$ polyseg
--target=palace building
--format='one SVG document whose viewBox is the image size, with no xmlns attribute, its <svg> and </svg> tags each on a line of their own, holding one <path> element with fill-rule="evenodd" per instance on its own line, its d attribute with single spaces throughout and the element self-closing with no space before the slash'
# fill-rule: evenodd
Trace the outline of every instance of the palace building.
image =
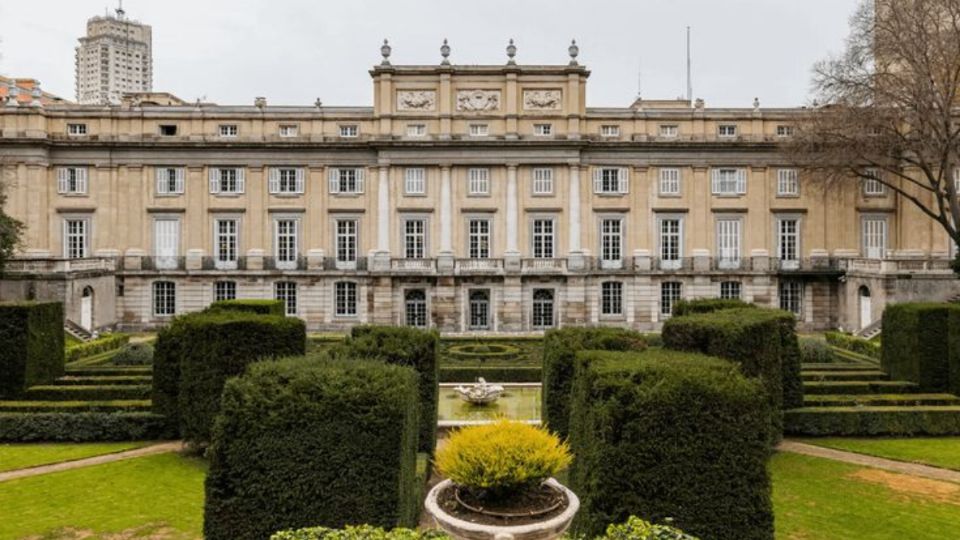
<svg viewBox="0 0 960 540">
<path fill-rule="evenodd" d="M 27 225 L 23 251 L 0 282 L 0 297 L 64 299 L 69 320 L 85 328 L 149 329 L 223 298 L 278 298 L 312 330 L 342 330 L 361 322 L 431 327 L 446 332 L 529 332 L 569 325 L 607 325 L 656 330 L 678 299 L 706 297 L 738 298 L 795 312 L 803 327 L 861 329 L 877 320 L 886 302 L 911 299 L 943 300 L 960 292 L 949 265 L 950 240 L 932 221 L 878 183 L 827 184 L 792 167 L 780 150 L 804 109 L 709 108 L 700 100 L 637 101 L 624 107 L 585 107 L 589 70 L 577 62 L 577 45 L 570 45 L 568 64 L 517 66 L 511 50 L 506 65 L 452 65 L 446 45 L 438 65 L 392 65 L 386 43 L 383 62 L 369 70 L 375 90 L 372 107 L 271 106 L 261 97 L 250 107 L 183 102 L 167 94 L 129 94 L 116 106 L 10 101 L 0 105 L 0 169 L 8 194 L 7 211 Z"/>
</svg>

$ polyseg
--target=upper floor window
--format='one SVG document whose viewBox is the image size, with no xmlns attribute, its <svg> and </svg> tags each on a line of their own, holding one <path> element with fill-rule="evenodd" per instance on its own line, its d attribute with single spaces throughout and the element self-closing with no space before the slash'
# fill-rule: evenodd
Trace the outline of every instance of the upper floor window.
<svg viewBox="0 0 960 540">
<path fill-rule="evenodd" d="M 777 172 L 777 196 L 795 196 L 799 195 L 799 186 L 798 171 L 795 169 L 779 169 Z"/>
<path fill-rule="evenodd" d="M 552 124 L 544 123 L 540 123 L 538 124 L 534 124 L 534 134 L 537 136 L 549 136 L 553 134 L 552 128 Z"/>
<path fill-rule="evenodd" d="M 209 175 L 210 193 L 215 194 L 242 194 L 245 190 L 245 173 L 243 168 L 224 167 L 222 168 L 210 168 Z"/>
<path fill-rule="evenodd" d="M 239 130 L 237 124 L 219 124 L 219 137 L 234 137 L 238 136 Z"/>
<path fill-rule="evenodd" d="M 329 171 L 329 191 L 333 194 L 362 194 L 364 191 L 364 168 L 331 168 Z"/>
<path fill-rule="evenodd" d="M 357 260 L 359 229 L 359 223 L 357 219 L 340 219 L 336 221 L 335 241 L 336 253 L 336 259 L 338 263 L 355 263 Z"/>
<path fill-rule="evenodd" d="M 659 172 L 659 194 L 662 196 L 679 196 L 681 192 L 681 174 L 680 169 L 674 168 L 662 168 Z"/>
<path fill-rule="evenodd" d="M 863 182 L 863 191 L 866 196 L 883 196 L 886 192 L 886 187 L 880 180 L 881 176 L 879 171 L 875 169 L 867 169 L 864 174 L 866 177 Z"/>
<path fill-rule="evenodd" d="M 554 220 L 550 218 L 539 218 L 533 220 L 532 227 L 532 254 L 535 259 L 549 259 L 554 257 L 555 249 L 554 228 L 555 224 Z"/>
<path fill-rule="evenodd" d="M 420 123 L 414 124 L 407 124 L 406 129 L 406 133 L 408 137 L 421 137 L 426 136 L 427 132 L 426 124 Z"/>
<path fill-rule="evenodd" d="M 727 138 L 734 137 L 738 136 L 738 129 L 736 124 L 720 124 L 718 127 L 718 136 Z"/>
<path fill-rule="evenodd" d="M 87 135 L 87 124 L 83 123 L 68 123 L 67 126 L 67 134 L 73 136 L 80 136 Z"/>
<path fill-rule="evenodd" d="M 491 221 L 488 219 L 470 219 L 468 222 L 468 254 L 470 259 L 485 259 L 490 257 L 491 253 Z"/>
<path fill-rule="evenodd" d="M 299 128 L 298 124 L 280 124 L 279 126 L 278 133 L 280 137 L 295 137 L 299 135 Z"/>
<path fill-rule="evenodd" d="M 296 269 L 299 254 L 298 249 L 299 223 L 298 219 L 282 218 L 274 220 L 274 255 L 277 268 L 284 269 Z"/>
<path fill-rule="evenodd" d="M 219 218 L 214 220 L 214 260 L 215 266 L 219 269 L 229 269 L 236 268 L 239 251 L 239 220 L 234 218 Z"/>
<path fill-rule="evenodd" d="M 468 171 L 468 195 L 488 195 L 490 192 L 490 180 L 489 169 L 483 168 L 470 168 Z"/>
<path fill-rule="evenodd" d="M 64 253 L 64 257 L 69 259 L 84 258 L 88 256 L 88 237 L 89 221 L 86 219 L 66 219 L 64 222 L 64 234 L 63 239 Z"/>
<path fill-rule="evenodd" d="M 727 168 L 719 168 L 712 171 L 712 193 L 715 195 L 742 195 L 746 193 L 747 187 L 747 175 L 745 169 Z"/>
<path fill-rule="evenodd" d="M 600 133 L 602 137 L 619 137 L 621 132 L 620 130 L 620 126 L 616 125 L 602 125 L 601 128 Z"/>
<path fill-rule="evenodd" d="M 404 257 L 408 259 L 424 259 L 426 252 L 426 220 L 422 218 L 413 218 L 404 220 L 404 233 L 403 237 L 404 251 Z"/>
<path fill-rule="evenodd" d="M 269 169 L 268 176 L 269 192 L 272 194 L 300 194 L 304 192 L 305 176 L 305 172 L 303 168 L 289 167 L 274 167 Z"/>
<path fill-rule="evenodd" d="M 178 131 L 178 126 L 175 124 L 162 124 L 158 126 L 158 131 L 160 136 L 176 136 Z"/>
<path fill-rule="evenodd" d="M 533 195 L 552 195 L 554 190 L 553 169 L 551 168 L 534 168 L 532 172 L 533 184 Z"/>
<path fill-rule="evenodd" d="M 356 124 L 346 124 L 339 126 L 339 136 L 342 138 L 355 138 L 359 136 L 359 126 Z"/>
<path fill-rule="evenodd" d="M 165 195 L 180 194 L 184 193 L 185 175 L 185 170 L 181 167 L 158 167 L 156 170 L 156 190 L 158 194 Z"/>
<path fill-rule="evenodd" d="M 674 138 L 678 137 L 679 133 L 679 126 L 675 124 L 665 124 L 659 126 L 659 136 L 665 138 Z"/>
<path fill-rule="evenodd" d="M 424 168 L 420 167 L 407 167 L 404 172 L 404 192 L 408 195 L 424 195 L 426 192 L 426 173 Z"/>
<path fill-rule="evenodd" d="M 776 128 L 776 133 L 777 137 L 790 137 L 794 135 L 795 130 L 794 126 L 788 125 L 778 125 Z"/>
<path fill-rule="evenodd" d="M 477 137 L 484 136 L 488 136 L 489 132 L 488 125 L 486 124 L 470 124 L 468 128 L 469 130 L 468 132 L 470 136 Z"/>
<path fill-rule="evenodd" d="M 628 176 L 626 168 L 618 167 L 598 167 L 593 170 L 594 193 L 599 194 L 624 194 L 628 192 Z"/>
<path fill-rule="evenodd" d="M 58 181 L 58 193 L 63 194 L 87 194 L 87 169 L 84 167 L 70 167 L 61 167 L 57 169 Z"/>
</svg>

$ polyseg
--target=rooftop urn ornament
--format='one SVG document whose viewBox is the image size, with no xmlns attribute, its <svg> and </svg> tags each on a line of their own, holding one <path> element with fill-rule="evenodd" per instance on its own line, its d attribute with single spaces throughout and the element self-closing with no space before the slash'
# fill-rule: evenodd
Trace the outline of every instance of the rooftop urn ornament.
<svg viewBox="0 0 960 540">
<path fill-rule="evenodd" d="M 492 403 L 498 399 L 504 391 L 504 387 L 500 385 L 490 384 L 486 382 L 484 378 L 480 377 L 475 384 L 466 386 L 462 385 L 455 387 L 455 391 L 460 395 L 461 399 L 475 405 L 487 405 Z"/>
<path fill-rule="evenodd" d="M 572 39 L 571 44 L 568 48 L 568 52 L 571 59 L 569 63 L 570 66 L 578 66 L 577 58 L 579 54 L 579 48 L 577 44 L 575 39 Z"/>
<path fill-rule="evenodd" d="M 755 97 L 753 103 L 753 107 L 755 111 L 756 111 L 760 109 L 760 101 L 758 97 Z"/>
<path fill-rule="evenodd" d="M 18 88 L 15 82 L 12 78 L 8 84 L 7 106 L 14 107 L 19 106 L 18 100 L 19 92 L 19 86 Z"/>
<path fill-rule="evenodd" d="M 511 38 L 508 45 L 506 48 L 508 59 L 507 65 L 517 65 L 514 58 L 517 52 L 517 48 L 514 44 L 514 40 Z"/>
<path fill-rule="evenodd" d="M 448 40 L 445 38 L 442 45 L 440 49 L 442 58 L 443 58 L 441 65 L 450 65 L 449 59 L 450 51 L 450 47 L 448 44 Z"/>
<path fill-rule="evenodd" d="M 389 60 L 392 50 L 391 46 L 389 44 L 387 39 L 383 39 L 383 44 L 380 49 L 381 54 L 383 58 L 381 65 L 383 66 L 387 66 L 391 65 Z"/>
<path fill-rule="evenodd" d="M 320 97 L 317 97 L 314 103 L 315 108 L 320 109 L 322 106 L 322 101 Z"/>
<path fill-rule="evenodd" d="M 36 81 L 33 89 L 31 92 L 32 99 L 30 103 L 30 107 L 42 107 L 42 101 L 41 103 L 42 93 L 39 81 Z"/>
</svg>

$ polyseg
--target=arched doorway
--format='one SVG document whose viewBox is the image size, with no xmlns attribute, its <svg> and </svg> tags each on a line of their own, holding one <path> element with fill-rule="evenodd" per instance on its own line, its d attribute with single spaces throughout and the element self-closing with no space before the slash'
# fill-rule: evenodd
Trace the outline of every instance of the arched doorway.
<svg viewBox="0 0 960 540">
<path fill-rule="evenodd" d="M 93 317 L 94 291 L 92 287 L 87 286 L 83 289 L 82 293 L 80 309 L 80 326 L 89 331 L 93 331 Z"/>
<path fill-rule="evenodd" d="M 864 329 L 873 323 L 872 314 L 872 302 L 870 289 L 866 286 L 861 286 L 859 289 L 859 299 L 860 321 L 860 329 Z"/>
</svg>

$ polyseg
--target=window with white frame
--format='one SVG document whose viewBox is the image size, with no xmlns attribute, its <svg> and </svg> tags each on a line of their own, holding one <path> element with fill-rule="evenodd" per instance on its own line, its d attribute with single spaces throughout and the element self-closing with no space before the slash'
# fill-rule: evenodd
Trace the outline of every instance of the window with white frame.
<svg viewBox="0 0 960 540">
<path fill-rule="evenodd" d="M 534 125 L 534 134 L 537 136 L 548 136 L 553 135 L 552 124 L 546 123 L 539 123 Z"/>
<path fill-rule="evenodd" d="M 737 300 L 741 299 L 742 293 L 742 284 L 738 281 L 724 281 L 720 283 L 720 298 L 724 300 Z"/>
<path fill-rule="evenodd" d="M 532 297 L 532 311 L 531 324 L 534 329 L 543 329 L 552 328 L 555 324 L 554 310 L 555 300 L 555 294 L 553 289 L 534 289 Z"/>
<path fill-rule="evenodd" d="M 602 137 L 619 137 L 621 133 L 620 126 L 616 125 L 601 125 L 600 133 Z"/>
<path fill-rule="evenodd" d="M 411 259 L 423 259 L 426 255 L 426 220 L 423 218 L 406 218 L 403 223 L 404 229 L 403 234 L 404 258 Z"/>
<path fill-rule="evenodd" d="M 881 259 L 885 257 L 887 246 L 887 235 L 888 225 L 887 218 L 883 216 L 864 216 L 861 221 L 862 225 L 862 236 L 863 256 L 872 259 Z"/>
<path fill-rule="evenodd" d="M 185 169 L 181 167 L 157 167 L 155 171 L 156 179 L 156 193 L 162 195 L 172 195 L 184 193 L 185 183 Z"/>
<path fill-rule="evenodd" d="M 782 265 L 788 267 L 794 266 L 799 263 L 800 251 L 800 222 L 798 218 L 792 217 L 779 217 L 776 222 L 777 231 L 777 256 L 780 260 Z"/>
<path fill-rule="evenodd" d="M 799 195 L 799 177 L 797 169 L 777 169 L 777 195 L 791 197 Z"/>
<path fill-rule="evenodd" d="M 667 317 L 672 315 L 673 306 L 681 299 L 682 291 L 682 283 L 678 282 L 663 282 L 661 285 L 661 293 L 660 312 L 662 316 Z"/>
<path fill-rule="evenodd" d="M 534 259 L 550 259 L 554 257 L 555 253 L 555 221 L 551 218 L 535 218 L 532 222 L 532 254 Z"/>
<path fill-rule="evenodd" d="M 279 281 L 274 283 L 274 299 L 283 302 L 285 309 L 285 315 L 290 316 L 296 316 L 298 311 L 297 300 L 297 283 L 290 281 Z"/>
<path fill-rule="evenodd" d="M 776 128 L 776 135 L 781 138 L 790 137 L 794 135 L 795 130 L 794 126 L 788 125 L 778 125 Z"/>
<path fill-rule="evenodd" d="M 747 188 L 747 173 L 745 169 L 739 168 L 716 168 L 712 170 L 712 195 L 730 196 L 746 194 Z"/>
<path fill-rule="evenodd" d="M 662 268 L 677 268 L 680 266 L 683 249 L 682 242 L 682 218 L 677 216 L 666 216 L 658 218 L 658 235 L 659 255 Z"/>
<path fill-rule="evenodd" d="M 335 229 L 336 261 L 343 263 L 351 263 L 357 261 L 358 239 L 358 219 L 338 219 L 335 223 L 336 231 Z"/>
<path fill-rule="evenodd" d="M 623 220 L 620 218 L 603 218 L 600 222 L 600 230 L 601 260 L 611 262 L 615 261 L 619 262 L 623 259 L 622 246 L 622 230 Z"/>
<path fill-rule="evenodd" d="M 404 191 L 406 195 L 426 195 L 426 173 L 425 168 L 419 167 L 407 167 L 404 172 Z"/>
<path fill-rule="evenodd" d="M 67 123 L 67 131 L 68 135 L 73 136 L 80 136 L 87 135 L 87 124 L 83 123 Z"/>
<path fill-rule="evenodd" d="M 229 267 L 233 267 L 237 264 L 239 248 L 239 220 L 235 218 L 219 218 L 214 220 L 214 243 L 215 265 L 220 268 Z"/>
<path fill-rule="evenodd" d="M 623 283 L 616 281 L 608 281 L 601 283 L 601 314 L 605 316 L 616 316 L 623 315 Z"/>
<path fill-rule="evenodd" d="M 724 138 L 729 138 L 736 137 L 738 133 L 738 128 L 736 124 L 719 124 L 718 127 L 718 136 Z"/>
<path fill-rule="evenodd" d="M 468 127 L 468 132 L 470 136 L 475 137 L 479 137 L 488 136 L 489 132 L 488 124 L 471 123 Z"/>
<path fill-rule="evenodd" d="M 364 193 L 364 180 L 365 172 L 363 168 L 354 167 L 350 168 L 341 168 L 330 168 L 328 173 L 329 185 L 329 190 L 331 194 L 338 194 L 355 195 Z"/>
<path fill-rule="evenodd" d="M 956 194 L 960 194 L 960 168 L 955 168 L 953 174 L 954 190 Z"/>
<path fill-rule="evenodd" d="M 280 137 L 288 138 L 291 137 L 297 137 L 299 134 L 299 124 L 280 124 L 278 129 L 278 133 Z"/>
<path fill-rule="evenodd" d="M 348 281 L 341 281 L 334 284 L 334 294 L 335 312 L 336 316 L 344 317 L 357 316 L 357 283 Z"/>
<path fill-rule="evenodd" d="M 468 174 L 468 195 L 488 195 L 490 192 L 490 171 L 486 168 L 469 168 L 467 172 Z"/>
<path fill-rule="evenodd" d="M 238 136 L 238 126 L 235 124 L 220 124 L 218 128 L 218 132 L 220 137 L 234 137 Z"/>
<path fill-rule="evenodd" d="M 798 316 L 802 315 L 803 283 L 799 281 L 791 280 L 780 281 L 778 289 L 780 309 L 791 312 Z"/>
<path fill-rule="evenodd" d="M 220 301 L 235 300 L 237 296 L 237 285 L 235 281 L 216 281 L 214 284 L 214 301 Z"/>
<path fill-rule="evenodd" d="M 356 124 L 345 124 L 339 126 L 339 136 L 342 138 L 355 138 L 359 136 L 359 126 Z"/>
<path fill-rule="evenodd" d="M 491 251 L 491 220 L 484 218 L 474 218 L 468 220 L 468 255 L 470 259 L 485 259 L 490 257 Z"/>
<path fill-rule="evenodd" d="M 679 196 L 681 193 L 681 171 L 677 168 L 661 168 L 659 171 L 659 194 L 662 196 Z"/>
<path fill-rule="evenodd" d="M 886 186 L 880 181 L 881 175 L 877 169 L 869 169 L 864 172 L 863 190 L 865 196 L 883 196 L 886 192 Z"/>
<path fill-rule="evenodd" d="M 420 123 L 413 124 L 407 124 L 406 129 L 406 133 L 408 137 L 423 137 L 427 135 L 427 128 L 426 124 Z"/>
<path fill-rule="evenodd" d="M 57 169 L 58 189 L 58 193 L 72 195 L 81 195 L 87 193 L 87 181 L 88 177 L 87 168 L 75 166 L 70 166 L 66 167 L 60 167 Z"/>
<path fill-rule="evenodd" d="M 209 169 L 209 175 L 210 193 L 215 194 L 242 194 L 245 190 L 245 169 L 234 167 L 215 167 Z"/>
<path fill-rule="evenodd" d="M 718 266 L 722 269 L 732 269 L 739 268 L 741 260 L 741 237 L 742 221 L 738 218 L 731 218 L 725 217 L 717 219 L 716 224 L 716 238 L 717 244 Z"/>
<path fill-rule="evenodd" d="M 664 124 L 659 126 L 659 136 L 663 138 L 677 138 L 679 134 L 679 126 L 675 124 Z"/>
<path fill-rule="evenodd" d="M 554 171 L 552 168 L 544 167 L 540 167 L 532 169 L 533 189 L 533 195 L 552 195 L 554 190 Z"/>
<path fill-rule="evenodd" d="M 428 325 L 428 319 L 426 293 L 423 289 L 412 289 L 405 292 L 405 322 L 406 326 L 418 328 L 426 328 Z"/>
<path fill-rule="evenodd" d="M 305 169 L 296 167 L 272 167 L 268 169 L 268 189 L 271 194 L 284 195 L 288 195 L 303 194 L 305 187 Z"/>
<path fill-rule="evenodd" d="M 491 325 L 490 308 L 490 294 L 489 290 L 484 289 L 482 290 L 473 290 L 469 291 L 469 330 L 489 330 Z"/>
<path fill-rule="evenodd" d="M 291 218 L 278 218 L 274 220 L 274 234 L 275 258 L 277 269 L 291 269 L 296 268 L 298 257 L 298 236 L 299 220 Z"/>
<path fill-rule="evenodd" d="M 175 315 L 176 311 L 176 284 L 171 281 L 156 281 L 152 283 L 153 309 L 153 314 L 158 317 L 171 316 Z"/>
<path fill-rule="evenodd" d="M 618 167 L 597 167 L 593 169 L 594 194 L 624 194 L 628 193 L 628 173 L 626 168 Z"/>
<path fill-rule="evenodd" d="M 85 219 L 71 219 L 64 219 L 64 232 L 63 237 L 64 253 L 64 257 L 70 259 L 84 258 L 88 256 L 88 246 L 89 220 Z"/>
</svg>

